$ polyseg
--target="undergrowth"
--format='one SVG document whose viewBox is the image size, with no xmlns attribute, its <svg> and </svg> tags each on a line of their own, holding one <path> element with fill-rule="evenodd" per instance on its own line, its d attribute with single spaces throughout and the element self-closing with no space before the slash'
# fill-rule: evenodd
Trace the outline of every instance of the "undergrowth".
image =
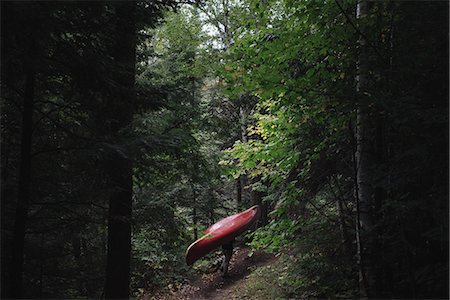
<svg viewBox="0 0 450 300">
<path fill-rule="evenodd" d="M 258 267 L 249 275 L 245 285 L 240 290 L 236 291 L 236 299 L 258 299 L 262 300 L 291 298 L 300 299 L 347 299 L 356 297 L 355 292 L 348 284 L 348 280 L 343 276 L 340 278 L 333 273 L 335 270 L 325 263 L 323 258 L 306 255 L 295 255 L 283 253 L 279 255 L 278 259 L 269 265 Z"/>
</svg>

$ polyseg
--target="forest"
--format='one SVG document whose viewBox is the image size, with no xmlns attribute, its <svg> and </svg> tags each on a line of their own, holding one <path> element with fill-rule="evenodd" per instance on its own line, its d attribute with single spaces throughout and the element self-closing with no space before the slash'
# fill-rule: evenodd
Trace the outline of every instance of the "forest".
<svg viewBox="0 0 450 300">
<path fill-rule="evenodd" d="M 449 1 L 351 0 L 141 0 L 99 1 L 1 1 L 1 299 L 416 299 L 449 299 Z M 229 277 L 221 277 L 217 267 L 223 257 L 219 247 L 188 267 L 184 256 L 189 245 L 204 235 L 205 229 L 223 218 L 246 210 L 257 204 L 261 214 L 254 227 L 236 238 Z"/>
</svg>

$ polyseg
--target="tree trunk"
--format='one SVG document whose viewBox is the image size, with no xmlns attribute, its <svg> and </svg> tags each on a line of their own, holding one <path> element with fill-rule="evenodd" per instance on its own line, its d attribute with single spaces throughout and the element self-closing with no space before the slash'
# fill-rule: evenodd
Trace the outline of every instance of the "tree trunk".
<svg viewBox="0 0 450 300">
<path fill-rule="evenodd" d="M 338 215 L 340 229 L 341 237 L 344 253 L 350 257 L 350 252 L 351 254 L 350 247 L 350 240 L 348 237 L 348 233 L 345 220 L 345 214 L 344 212 L 342 198 L 340 197 L 336 197 L 336 204 Z"/>
<path fill-rule="evenodd" d="M 108 244 L 107 257 L 106 276 L 105 295 L 106 299 L 128 299 L 129 295 L 130 272 L 131 238 L 132 175 L 131 170 L 132 165 L 130 160 L 120 159 L 118 158 L 115 164 L 116 174 L 114 174 L 112 182 L 115 186 L 114 194 L 111 198 L 109 203 L 108 226 Z"/>
<path fill-rule="evenodd" d="M 224 15 L 223 13 L 223 23 L 222 21 L 223 28 L 223 32 L 221 27 L 217 25 L 217 30 L 218 28 L 220 35 L 221 33 L 221 39 L 224 46 L 225 53 L 229 53 L 229 47 L 230 49 L 232 43 L 232 39 L 229 26 L 229 4 L 228 0 L 223 0 L 222 3 Z"/>
<path fill-rule="evenodd" d="M 357 240 L 359 244 L 358 247 L 360 251 L 360 282 L 362 287 L 364 287 L 363 294 L 371 298 L 376 296 L 377 290 L 374 243 L 374 236 L 373 232 L 374 222 L 373 216 L 374 198 L 374 176 L 373 172 L 375 160 L 374 154 L 375 136 L 375 130 L 376 126 L 374 121 L 375 117 L 373 106 L 367 98 L 368 93 L 370 60 L 369 62 L 369 50 L 366 39 L 360 35 L 359 42 L 360 52 L 358 58 L 356 85 L 359 101 L 357 111 L 357 125 L 356 139 L 357 147 L 356 151 L 357 177 L 357 187 L 359 203 L 359 227 Z M 368 15 L 370 10 L 370 2 L 366 0 L 360 0 L 357 5 L 357 19 L 363 19 Z"/>
<path fill-rule="evenodd" d="M 251 195 L 252 199 L 252 205 L 259 205 L 259 206 L 261 210 L 261 216 L 258 222 L 258 227 L 261 227 L 267 225 L 268 221 L 268 210 L 267 203 L 263 202 L 262 199 L 264 197 L 265 193 L 258 191 L 252 191 Z"/>
<path fill-rule="evenodd" d="M 90 299 L 91 298 L 97 298 L 95 286 L 93 283 L 92 279 L 97 274 L 93 274 L 90 268 L 93 264 L 92 249 L 90 249 L 87 242 L 85 238 L 81 238 L 82 266 L 85 271 L 84 274 L 85 275 L 83 279 L 83 289 L 85 290 L 85 294 L 86 298 Z"/>
<path fill-rule="evenodd" d="M 239 176 L 236 180 L 236 194 L 237 192 L 236 199 L 236 205 L 238 211 L 242 202 L 242 189 L 241 180 L 241 176 Z"/>
<path fill-rule="evenodd" d="M 121 152 L 117 151 L 110 164 L 110 177 L 113 193 L 109 201 L 108 226 L 108 241 L 105 292 L 106 299 L 129 299 L 131 245 L 131 225 L 132 203 L 132 160 Z M 116 43 L 113 54 L 117 68 L 113 77 L 117 85 L 117 90 L 112 103 L 114 115 L 110 116 L 112 133 L 118 135 L 120 130 L 130 125 L 132 118 L 135 95 L 134 85 L 135 81 L 135 58 L 136 36 L 135 20 L 136 4 L 133 0 L 128 2 L 115 2 L 116 20 Z"/>
<path fill-rule="evenodd" d="M 10 287 L 9 294 L 11 298 L 21 298 L 23 289 L 24 242 L 27 218 L 30 199 L 31 179 L 31 158 L 32 136 L 32 121 L 34 104 L 35 74 L 35 51 L 34 28 L 30 29 L 30 48 L 28 54 L 28 59 L 26 65 L 26 73 L 24 97 L 22 127 L 20 161 L 20 165 L 18 185 L 18 199 L 16 211 L 15 222 L 13 233 L 12 250 L 12 254 L 10 270 Z"/>
<path fill-rule="evenodd" d="M 264 196 L 265 196 L 265 192 L 257 191 L 252 189 L 251 194 L 251 199 L 252 205 L 259 205 L 259 206 L 261 210 L 261 216 L 259 221 L 258 222 L 258 227 L 265 226 L 268 222 L 268 210 L 267 203 L 262 201 Z M 256 183 L 260 181 L 260 176 L 256 176 L 258 177 L 252 179 L 252 184 Z"/>
<path fill-rule="evenodd" d="M 192 206 L 192 218 L 194 233 L 194 239 L 197 240 L 198 238 L 198 231 L 197 227 L 198 223 L 197 208 L 197 203 L 195 188 L 195 186 L 192 182 L 191 186 L 193 199 L 191 200 L 193 201 Z"/>
<path fill-rule="evenodd" d="M 81 256 L 81 238 L 80 236 L 77 232 L 72 238 L 72 250 L 73 258 L 75 262 L 77 268 L 77 272 L 79 275 L 77 278 L 77 286 L 78 294 L 81 295 L 85 295 L 84 281 L 87 276 L 87 275 L 84 271 L 84 267 L 83 260 Z"/>
<path fill-rule="evenodd" d="M 331 191 L 335 198 L 335 202 L 338 215 L 339 224 L 341 237 L 341 241 L 343 248 L 343 252 L 348 260 L 353 256 L 352 251 L 351 242 L 347 227 L 345 205 L 342 192 L 341 191 L 338 180 L 336 177 L 330 177 L 330 181 L 328 181 L 328 185 Z M 336 186 L 337 186 L 339 192 L 335 192 L 333 186 L 333 178 Z M 353 137 L 351 141 L 352 146 L 354 146 Z"/>
<path fill-rule="evenodd" d="M 198 238 L 198 231 L 197 227 L 198 223 L 197 216 L 197 212 L 196 207 L 193 207 L 192 215 L 193 223 L 194 235 L 194 239 L 197 240 Z"/>
<path fill-rule="evenodd" d="M 247 130 L 247 112 L 245 108 L 244 109 L 243 104 L 241 104 L 241 105 L 239 108 L 239 113 L 241 126 L 241 140 L 244 144 L 245 143 L 248 141 Z"/>
<path fill-rule="evenodd" d="M 241 142 L 243 143 L 247 143 L 248 141 L 247 128 L 247 112 L 245 108 L 243 103 L 241 103 L 239 107 L 240 128 Z M 245 192 L 247 185 L 248 181 L 248 177 L 245 173 L 241 175 L 240 175 L 239 179 L 240 201 L 240 205 L 245 206 L 248 204 L 248 195 L 246 192 L 243 199 L 242 195 L 243 190 Z M 244 204 L 242 200 L 246 201 L 245 202 Z"/>
</svg>

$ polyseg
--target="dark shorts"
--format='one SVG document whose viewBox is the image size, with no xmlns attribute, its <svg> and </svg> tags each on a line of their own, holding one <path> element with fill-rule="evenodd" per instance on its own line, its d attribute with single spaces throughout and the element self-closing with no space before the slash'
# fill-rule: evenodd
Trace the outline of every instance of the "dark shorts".
<svg viewBox="0 0 450 300">
<path fill-rule="evenodd" d="M 222 245 L 222 249 L 225 250 L 233 250 L 233 242 L 232 242 Z"/>
</svg>

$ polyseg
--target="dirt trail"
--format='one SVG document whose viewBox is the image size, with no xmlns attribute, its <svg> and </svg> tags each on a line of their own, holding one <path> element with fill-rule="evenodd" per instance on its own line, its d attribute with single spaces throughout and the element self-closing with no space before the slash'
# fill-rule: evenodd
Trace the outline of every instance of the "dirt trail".
<svg viewBox="0 0 450 300">
<path fill-rule="evenodd" d="M 219 271 L 208 274 L 203 274 L 201 278 L 189 284 L 185 284 L 179 291 L 169 294 L 162 295 L 156 298 L 160 300 L 191 299 L 236 299 L 235 291 L 237 291 L 246 284 L 247 277 L 255 267 L 266 265 L 271 263 L 275 258 L 274 256 L 266 253 L 258 252 L 249 257 L 249 249 L 245 247 L 236 247 L 231 260 L 229 270 L 229 276 L 224 278 L 221 275 Z"/>
</svg>

